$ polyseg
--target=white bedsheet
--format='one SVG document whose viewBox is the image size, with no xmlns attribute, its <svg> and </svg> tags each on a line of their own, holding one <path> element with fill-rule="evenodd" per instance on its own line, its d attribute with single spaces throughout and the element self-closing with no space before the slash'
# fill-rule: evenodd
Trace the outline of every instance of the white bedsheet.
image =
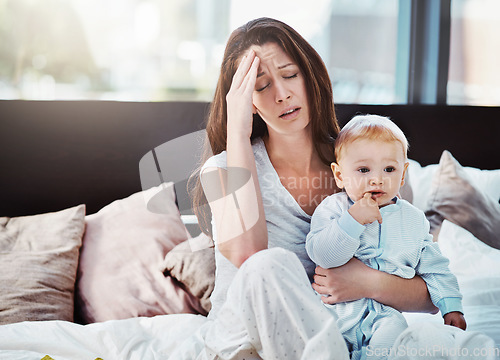
<svg viewBox="0 0 500 360">
<path fill-rule="evenodd" d="M 137 318 L 104 322 L 84 326 L 62 321 L 38 322 L 26 322 L 0 326 L 0 360 L 40 360 L 47 354 L 55 360 L 92 360 L 99 358 L 106 360 L 149 360 L 168 359 L 170 353 L 189 336 L 193 334 L 201 325 L 207 321 L 204 316 L 185 314 L 158 316 L 151 318 Z"/>
<path fill-rule="evenodd" d="M 452 360 L 466 359 L 477 360 L 475 359 L 493 360 L 498 359 L 498 349 L 496 349 L 492 339 L 480 332 L 468 331 L 464 331 L 458 328 L 430 322 L 422 322 L 411 325 L 399 336 L 390 352 L 389 359 L 407 360 L 442 359 L 454 359 Z"/>
<path fill-rule="evenodd" d="M 93 360 L 97 358 L 122 360 L 150 360 L 167 359 L 176 347 L 190 345 L 183 342 L 207 321 L 205 317 L 185 314 L 111 321 L 83 326 L 61 321 L 41 322 L 29 322 L 0 326 L 0 360 L 40 360 L 47 354 L 55 360 Z M 443 332 L 441 316 L 409 314 L 409 327 L 396 342 L 392 359 L 496 359 L 498 354 L 494 341 L 491 337 L 499 335 L 498 327 L 500 316 L 500 307 L 466 306 L 470 329 L 465 332 L 459 330 Z M 433 354 L 438 357 L 426 357 L 425 354 Z M 468 353 L 472 356 L 462 356 Z"/>
</svg>

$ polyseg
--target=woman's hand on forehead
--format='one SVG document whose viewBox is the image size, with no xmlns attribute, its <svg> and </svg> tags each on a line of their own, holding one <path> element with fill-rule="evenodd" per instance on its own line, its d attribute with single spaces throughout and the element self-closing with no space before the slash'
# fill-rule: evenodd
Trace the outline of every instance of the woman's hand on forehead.
<svg viewBox="0 0 500 360">
<path fill-rule="evenodd" d="M 227 107 L 228 133 L 234 136 L 241 135 L 250 138 L 252 130 L 253 115 L 254 109 L 252 96 L 255 86 L 260 59 L 256 56 L 254 51 L 250 50 L 248 54 L 243 57 L 233 77 L 231 87 L 226 96 Z"/>
</svg>

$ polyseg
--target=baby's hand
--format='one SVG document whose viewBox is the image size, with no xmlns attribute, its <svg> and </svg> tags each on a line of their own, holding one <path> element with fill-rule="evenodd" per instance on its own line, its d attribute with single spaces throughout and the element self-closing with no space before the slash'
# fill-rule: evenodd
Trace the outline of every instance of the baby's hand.
<svg viewBox="0 0 500 360">
<path fill-rule="evenodd" d="M 445 325 L 449 325 L 457 327 L 463 330 L 467 329 L 466 328 L 466 322 L 464 317 L 462 313 L 455 311 L 456 312 L 451 312 L 444 315 L 444 321 Z"/>
<path fill-rule="evenodd" d="M 381 225 L 382 221 L 382 217 L 377 202 L 371 197 L 371 193 L 366 193 L 361 199 L 354 203 L 348 211 L 354 219 L 358 222 L 363 225 L 369 224 L 377 220 Z"/>
</svg>

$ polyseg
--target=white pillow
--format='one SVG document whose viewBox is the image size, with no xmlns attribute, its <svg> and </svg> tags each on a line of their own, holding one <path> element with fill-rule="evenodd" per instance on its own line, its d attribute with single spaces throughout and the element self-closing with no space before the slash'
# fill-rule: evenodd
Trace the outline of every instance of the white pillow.
<svg viewBox="0 0 500 360">
<path fill-rule="evenodd" d="M 500 305 L 500 250 L 493 248 L 476 238 L 472 233 L 445 219 L 442 224 L 439 236 L 439 246 L 443 255 L 447 257 L 450 261 L 449 267 L 458 279 L 461 290 L 469 295 L 477 292 L 494 291 L 498 294 L 492 299 L 494 304 Z"/>
<path fill-rule="evenodd" d="M 439 244 L 441 251 L 450 261 L 449 268 L 457 278 L 463 298 L 462 302 L 467 323 L 467 332 L 480 332 L 492 338 L 498 347 L 500 343 L 500 329 L 498 325 L 500 321 L 500 251 L 485 244 L 466 230 L 445 219 L 442 224 L 439 236 Z M 403 313 L 410 326 L 419 323 L 430 323 L 443 324 L 442 316 L 420 313 Z"/>
<path fill-rule="evenodd" d="M 442 253 L 450 260 L 449 268 L 457 278 L 463 298 L 462 302 L 467 323 L 467 331 L 479 331 L 492 338 L 498 347 L 500 343 L 500 329 L 498 325 L 500 321 L 500 251 L 485 244 L 466 230 L 445 219 L 442 224 L 438 242 Z M 403 313 L 410 326 L 422 322 L 443 323 L 441 316 L 421 313 Z"/>
<path fill-rule="evenodd" d="M 410 183 L 413 195 L 413 204 L 422 211 L 426 210 L 428 199 L 430 192 L 432 181 L 433 176 L 438 167 L 438 164 L 434 164 L 423 167 L 416 161 L 409 159 L 408 162 L 409 162 L 408 173 L 407 175 Z"/>
</svg>

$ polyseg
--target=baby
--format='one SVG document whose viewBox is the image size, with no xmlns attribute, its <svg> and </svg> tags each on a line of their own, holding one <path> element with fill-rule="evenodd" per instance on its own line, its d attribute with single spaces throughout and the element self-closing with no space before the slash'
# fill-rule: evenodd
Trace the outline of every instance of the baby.
<svg viewBox="0 0 500 360">
<path fill-rule="evenodd" d="M 370 267 L 405 278 L 412 278 L 417 274 L 426 282 L 432 302 L 439 308 L 446 324 L 456 326 L 465 330 L 466 324 L 463 314 L 457 280 L 448 267 L 448 261 L 441 253 L 429 232 L 429 224 L 423 212 L 398 196 L 408 166 L 407 157 L 408 142 L 402 131 L 388 118 L 375 115 L 363 115 L 354 117 L 340 132 L 335 144 L 336 163 L 331 165 L 337 186 L 344 190 L 323 200 L 312 216 L 310 232 L 306 240 L 306 249 L 311 259 L 318 265 L 324 268 L 339 267 L 355 257 Z M 374 353 L 388 355 L 396 337 L 408 326 L 400 311 L 366 298 L 354 301 L 329 305 L 339 318 L 338 323 L 351 353 L 352 359 L 359 359 Z"/>
</svg>

